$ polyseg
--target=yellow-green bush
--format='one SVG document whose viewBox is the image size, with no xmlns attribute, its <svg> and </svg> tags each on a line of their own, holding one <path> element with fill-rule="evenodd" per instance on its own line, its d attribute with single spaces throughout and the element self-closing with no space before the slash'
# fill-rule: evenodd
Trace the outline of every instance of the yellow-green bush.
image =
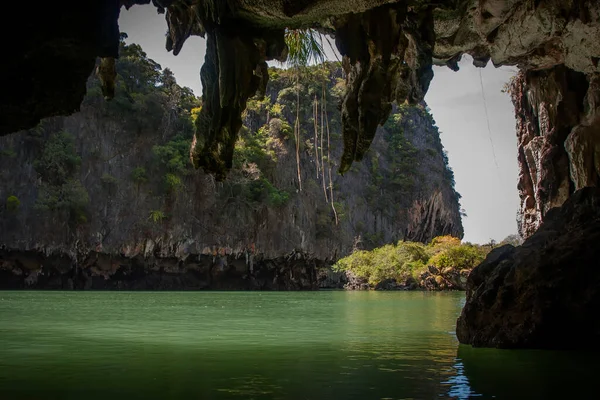
<svg viewBox="0 0 600 400">
<path fill-rule="evenodd" d="M 11 212 L 15 212 L 19 209 L 20 205 L 20 201 L 16 196 L 12 195 L 7 198 L 6 203 L 6 209 Z"/>
<path fill-rule="evenodd" d="M 450 267 L 457 269 L 471 269 L 483 261 L 486 255 L 486 251 L 479 247 L 472 245 L 465 244 L 449 248 L 438 253 L 430 258 L 429 263 L 430 264 L 442 269 Z"/>
<path fill-rule="evenodd" d="M 429 264 L 441 269 L 449 267 L 459 269 L 471 269 L 481 262 L 486 256 L 488 251 L 485 247 L 469 244 L 462 244 L 460 239 L 449 236 L 435 237 L 430 244 L 426 245 L 417 242 L 399 241 L 396 245 L 390 244 L 368 251 L 363 250 L 357 251 L 346 257 L 339 260 L 334 266 L 335 271 L 347 271 L 360 278 L 366 279 L 371 286 L 375 286 L 380 282 L 387 279 L 394 279 L 399 282 L 412 277 L 416 278 Z"/>
<path fill-rule="evenodd" d="M 340 260 L 335 264 L 334 269 L 338 271 L 347 271 L 358 277 L 364 278 L 373 286 L 382 281 L 391 278 L 399 281 L 407 279 L 414 275 L 416 271 L 424 267 L 428 259 L 426 248 L 423 244 L 415 242 L 408 242 L 400 241 L 396 245 L 392 244 L 386 245 L 375 249 L 371 251 L 356 251 L 351 255 Z"/>
</svg>

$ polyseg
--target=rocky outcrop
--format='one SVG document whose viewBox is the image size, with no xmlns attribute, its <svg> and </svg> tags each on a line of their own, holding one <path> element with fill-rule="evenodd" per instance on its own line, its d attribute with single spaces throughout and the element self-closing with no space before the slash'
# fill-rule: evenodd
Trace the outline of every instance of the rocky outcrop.
<svg viewBox="0 0 600 400">
<path fill-rule="evenodd" d="M 192 288 L 282 289 L 286 288 L 343 287 L 346 278 L 325 270 L 338 258 L 348 254 L 358 240 L 366 249 L 403 239 L 427 241 L 444 233 L 462 237 L 458 198 L 439 137 L 439 133 L 424 105 L 395 107 L 392 119 L 378 131 L 367 160 L 341 176 L 335 173 L 342 150 L 341 123 L 334 113 L 344 86 L 338 63 L 307 69 L 299 94 L 300 136 L 299 166 L 302 186 L 300 191 L 295 141 L 291 133 L 296 114 L 295 74 L 274 68 L 264 101 L 254 97 L 246 110 L 237 160 L 227 180 L 218 184 L 212 176 L 194 170 L 188 160 L 192 126 L 190 112 L 172 106 L 173 98 L 184 89 L 156 87 L 153 81 L 136 93 L 116 97 L 113 103 L 104 102 L 96 80 L 89 80 L 90 91 L 79 114 L 45 120 L 37 129 L 0 138 L 0 200 L 0 242 L 6 249 L 0 254 L 8 287 L 121 289 Z M 19 205 L 6 202 L 12 195 Z M 394 158 L 401 153 L 403 163 Z M 117 70 L 126 67 L 117 62 Z M 329 136 L 323 128 L 328 123 Z"/>
<path fill-rule="evenodd" d="M 600 324 L 596 314 L 600 306 L 600 251 L 597 244 L 600 239 L 600 189 L 588 187 L 575 192 L 562 206 L 549 210 L 540 228 L 519 247 L 508 245 L 493 250 L 482 264 L 476 267 L 469 276 L 467 284 L 467 302 L 457 323 L 457 336 L 461 342 L 478 346 L 514 348 L 581 349 L 597 348 L 600 337 Z"/>
<path fill-rule="evenodd" d="M 93 252 L 88 253 L 84 260 L 75 260 L 64 254 L 45 254 L 35 251 L 0 250 L 0 289 L 118 290 L 200 290 L 204 289 L 221 290 L 315 290 L 321 287 L 334 287 L 335 281 L 322 284 L 317 275 L 321 270 L 328 271 L 327 265 L 317 260 L 305 259 L 299 254 L 291 254 L 286 257 L 266 260 L 256 257 L 249 264 L 245 259 L 229 256 L 193 255 L 184 259 L 153 257 L 130 257 Z"/>
<path fill-rule="evenodd" d="M 573 191 L 588 186 L 595 186 L 599 184 L 598 144 L 600 143 L 597 120 L 599 113 L 596 98 L 600 95 L 595 78 L 590 83 L 584 74 L 568 69 L 562 65 L 548 70 L 521 73 L 511 84 L 510 89 L 517 119 L 518 157 L 520 172 L 518 187 L 521 200 L 520 228 L 522 236 L 527 237 L 534 233 L 540 225 L 549 209 L 562 205 Z"/>
<path fill-rule="evenodd" d="M 441 269 L 434 266 L 428 266 L 427 270 L 421 273 L 416 283 L 419 287 L 429 291 L 442 290 L 465 290 L 466 288 L 467 278 L 472 270 L 468 269 L 460 269 L 451 267 L 441 268 Z"/>
</svg>

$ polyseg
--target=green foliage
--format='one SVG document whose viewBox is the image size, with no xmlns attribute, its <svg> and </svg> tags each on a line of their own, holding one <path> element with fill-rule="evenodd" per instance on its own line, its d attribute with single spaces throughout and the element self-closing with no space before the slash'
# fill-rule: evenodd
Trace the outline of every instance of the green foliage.
<svg viewBox="0 0 600 400">
<path fill-rule="evenodd" d="M 102 184 L 107 187 L 112 187 L 117 185 L 118 181 L 119 180 L 115 177 L 107 173 L 103 173 L 100 179 Z"/>
<path fill-rule="evenodd" d="M 72 135 L 66 132 L 61 132 L 50 136 L 46 143 L 39 158 L 36 159 L 33 164 L 35 169 L 41 177 L 44 182 L 53 185 L 60 185 L 66 182 L 76 171 L 81 163 L 81 159 L 74 149 L 74 139 Z"/>
<path fill-rule="evenodd" d="M 171 193 L 180 191 L 183 186 L 183 182 L 182 182 L 181 178 L 176 175 L 171 173 L 167 173 L 165 176 L 165 184 L 168 192 Z"/>
<path fill-rule="evenodd" d="M 143 93 L 151 91 L 153 87 L 159 87 L 161 74 L 161 66 L 153 60 L 149 58 L 140 45 L 134 43 L 127 45 L 121 40 L 119 55 L 119 61 L 116 65 L 118 77 L 125 85 L 128 92 L 139 92 Z"/>
<path fill-rule="evenodd" d="M 341 259 L 334 266 L 334 270 L 341 271 L 347 271 L 358 277 L 367 279 L 368 283 L 373 286 L 386 279 L 394 279 L 401 281 L 410 278 L 418 270 L 423 268 L 428 259 L 428 255 L 425 247 L 422 243 L 400 241 L 396 245 L 390 244 L 380 247 L 371 251 L 360 250 L 353 253 L 349 256 Z"/>
<path fill-rule="evenodd" d="M 168 194 L 179 192 L 184 186 L 182 176 L 188 175 L 193 171 L 189 156 L 189 151 L 191 144 L 191 138 L 181 134 L 176 136 L 164 145 L 155 145 L 153 148 L 154 159 L 158 161 L 160 168 L 167 171 L 164 176 L 164 186 Z"/>
<path fill-rule="evenodd" d="M 267 203 L 274 207 L 280 207 L 286 204 L 289 199 L 289 193 L 285 191 L 277 189 L 269 180 L 261 176 L 259 179 L 253 180 L 247 185 L 247 190 L 246 195 L 251 202 L 260 203 Z"/>
<path fill-rule="evenodd" d="M 235 146 L 235 150 L 233 163 L 236 168 L 242 168 L 243 165 L 250 163 L 255 163 L 262 172 L 271 171 L 275 166 L 276 156 L 274 151 L 269 146 L 269 141 L 270 137 L 268 127 L 263 125 L 256 133 L 241 134 Z"/>
<path fill-rule="evenodd" d="M 12 195 L 6 199 L 6 207 L 7 211 L 15 213 L 19 208 L 20 206 L 20 201 L 16 196 Z"/>
<path fill-rule="evenodd" d="M 341 259 L 335 264 L 334 269 L 338 271 L 347 271 L 358 277 L 366 279 L 372 287 L 386 279 L 394 279 L 399 282 L 418 275 L 427 265 L 433 265 L 441 269 L 448 268 L 459 269 L 471 269 L 480 263 L 487 254 L 488 250 L 482 246 L 473 245 L 468 243 L 462 244 L 459 239 L 449 236 L 436 237 L 428 246 L 417 242 L 400 241 L 396 245 L 388 244 L 370 251 L 361 250 L 353 253 L 349 256 Z"/>
<path fill-rule="evenodd" d="M 436 237 L 429 243 L 428 247 L 430 255 L 435 255 L 439 253 L 447 250 L 461 245 L 461 240 L 457 238 L 450 235 L 440 236 Z"/>
<path fill-rule="evenodd" d="M 149 220 L 155 223 L 159 223 L 163 221 L 166 217 L 164 213 L 160 210 L 151 210 L 149 214 L 148 220 Z"/>
<path fill-rule="evenodd" d="M 177 136 L 164 145 L 155 145 L 153 148 L 153 153 L 157 160 L 172 174 L 186 174 L 192 171 L 192 167 L 189 156 L 189 151 L 191 144 L 191 137 L 186 137 L 182 135 L 177 135 Z"/>
<path fill-rule="evenodd" d="M 16 156 L 16 154 L 13 148 L 8 148 L 4 149 L 0 149 L 0 159 L 3 158 L 15 158 Z"/>
<path fill-rule="evenodd" d="M 117 74 L 115 96 L 110 102 L 103 102 L 99 79 L 93 76 L 88 83 L 88 90 L 83 104 L 92 104 L 97 110 L 102 110 L 109 116 L 120 120 L 126 125 L 140 133 L 146 130 L 155 130 L 160 127 L 177 131 L 186 135 L 193 131 L 192 110 L 198 111 L 200 101 L 190 88 L 182 87 L 178 85 L 172 72 L 167 68 L 161 70 L 161 65 L 149 58 L 138 44 L 124 44 L 125 34 L 121 39 L 119 52 L 120 56 L 116 63 L 116 70 Z"/>
<path fill-rule="evenodd" d="M 333 204 L 336 210 L 337 215 L 340 222 L 346 220 L 349 216 L 349 211 L 348 206 L 344 203 L 340 201 L 335 201 Z"/>
<path fill-rule="evenodd" d="M 287 62 L 292 66 L 296 67 L 307 66 L 313 61 L 317 63 L 324 61 L 325 57 L 322 45 L 322 41 L 318 32 L 312 29 L 286 29 L 285 34 L 285 42 L 288 48 L 288 53 Z"/>
<path fill-rule="evenodd" d="M 39 193 L 35 205 L 35 209 L 43 211 L 65 211 L 69 213 L 71 222 L 78 223 L 83 223 L 87 222 L 86 211 L 86 207 L 89 202 L 89 196 L 86 189 L 78 180 L 71 179 L 58 186 L 50 185 L 41 185 Z"/>
<path fill-rule="evenodd" d="M 73 137 L 64 131 L 50 137 L 46 142 L 39 157 L 32 163 L 41 178 L 41 183 L 35 205 L 36 209 L 45 211 L 68 212 L 72 223 L 79 224 L 87 222 L 86 209 L 89 199 L 88 193 L 76 177 L 81 160 L 75 150 Z"/>
<path fill-rule="evenodd" d="M 270 109 L 269 113 L 272 118 L 282 118 L 284 106 L 278 103 L 275 103 Z"/>
<path fill-rule="evenodd" d="M 450 267 L 457 269 L 471 269 L 483 261 L 489 250 L 483 246 L 479 246 L 468 243 L 461 243 L 460 239 L 447 235 L 434 238 L 428 246 L 428 252 L 431 257 L 428 263 L 442 269 Z"/>
<path fill-rule="evenodd" d="M 268 190 L 268 203 L 274 207 L 281 207 L 285 205 L 288 201 L 290 196 L 287 191 L 280 190 L 276 188 L 271 184 Z"/>
<path fill-rule="evenodd" d="M 474 245 L 466 244 L 460 245 L 440 252 L 429 259 L 429 264 L 433 265 L 441 269 L 447 268 L 464 269 L 471 269 L 483 261 L 486 254 L 484 250 Z"/>
<path fill-rule="evenodd" d="M 131 171 L 131 178 L 137 185 L 145 183 L 148 181 L 146 170 L 144 167 L 137 167 Z"/>
</svg>

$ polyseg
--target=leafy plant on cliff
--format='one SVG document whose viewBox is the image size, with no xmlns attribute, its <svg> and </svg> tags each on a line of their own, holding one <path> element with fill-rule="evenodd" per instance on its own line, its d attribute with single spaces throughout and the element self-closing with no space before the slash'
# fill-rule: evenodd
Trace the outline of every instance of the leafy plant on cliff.
<svg viewBox="0 0 600 400">
<path fill-rule="evenodd" d="M 78 224 L 87 222 L 87 212 L 86 208 L 89 201 L 89 196 L 86 190 L 76 176 L 81 160 L 75 149 L 73 136 L 66 132 L 60 132 L 49 137 L 44 146 L 38 158 L 34 161 L 33 165 L 41 179 L 41 183 L 35 206 L 38 210 L 69 212 L 70 222 Z"/>
<path fill-rule="evenodd" d="M 16 196 L 12 195 L 6 199 L 6 207 L 7 211 L 15 213 L 19 208 L 20 206 L 20 201 Z"/>
<path fill-rule="evenodd" d="M 39 157 L 33 163 L 35 169 L 45 183 L 52 185 L 60 185 L 66 182 L 69 177 L 73 176 L 81 163 L 81 157 L 76 153 L 74 145 L 74 137 L 70 134 L 64 131 L 53 135 L 47 140 Z"/>
<path fill-rule="evenodd" d="M 40 188 L 37 200 L 36 199 L 35 208 L 42 211 L 65 211 L 69 213 L 70 218 L 70 222 L 78 224 L 87 222 L 87 206 L 89 202 L 89 196 L 87 191 L 83 185 L 76 179 L 70 179 L 60 185 L 49 185 L 43 184 Z"/>
<path fill-rule="evenodd" d="M 147 182 L 148 180 L 146 169 L 143 167 L 137 167 L 132 170 L 131 174 L 131 178 L 139 187 L 139 185 Z"/>
<path fill-rule="evenodd" d="M 159 210 L 151 210 L 148 218 L 149 220 L 155 223 L 159 223 L 163 221 L 166 217 L 163 211 Z"/>
</svg>

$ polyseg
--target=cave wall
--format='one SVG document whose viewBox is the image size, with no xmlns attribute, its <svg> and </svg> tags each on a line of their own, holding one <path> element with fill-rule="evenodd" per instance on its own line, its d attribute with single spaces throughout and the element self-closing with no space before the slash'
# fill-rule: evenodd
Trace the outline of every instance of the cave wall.
<svg viewBox="0 0 600 400">
<path fill-rule="evenodd" d="M 574 71 L 561 65 L 550 69 L 522 73 L 511 82 L 510 89 L 517 119 L 518 159 L 520 170 L 518 187 L 521 200 L 520 221 L 519 228 L 522 236 L 529 237 L 538 229 L 546 214 L 551 208 L 561 206 L 573 192 L 587 186 L 595 186 L 599 184 L 599 154 L 600 137 L 597 99 L 599 95 L 596 75 L 589 77 L 582 73 Z"/>
</svg>

